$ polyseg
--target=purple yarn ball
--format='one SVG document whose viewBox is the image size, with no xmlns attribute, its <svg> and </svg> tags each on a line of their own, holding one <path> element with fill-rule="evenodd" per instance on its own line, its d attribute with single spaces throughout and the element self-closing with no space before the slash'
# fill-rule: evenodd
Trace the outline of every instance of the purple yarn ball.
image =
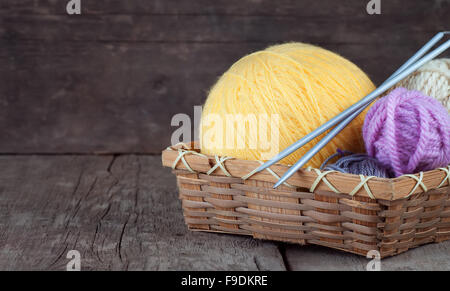
<svg viewBox="0 0 450 291">
<path fill-rule="evenodd" d="M 447 166 L 450 162 L 450 118 L 445 108 L 436 100 L 417 91 L 409 91 L 404 88 L 398 88 L 378 101 L 372 106 L 366 116 L 363 128 L 363 135 L 367 152 L 371 156 L 375 158 L 384 166 L 391 170 L 396 177 L 406 174 L 410 174 L 434 169 Z"/>
</svg>

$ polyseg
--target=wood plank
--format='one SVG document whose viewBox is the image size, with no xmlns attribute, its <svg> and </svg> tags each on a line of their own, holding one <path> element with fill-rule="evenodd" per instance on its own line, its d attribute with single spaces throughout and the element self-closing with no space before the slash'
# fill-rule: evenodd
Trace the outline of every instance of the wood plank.
<svg viewBox="0 0 450 291">
<path fill-rule="evenodd" d="M 178 113 L 187 113 L 193 116 L 193 106 L 202 104 L 205 98 L 207 89 L 229 64 L 238 59 L 242 49 L 250 51 L 256 48 L 255 44 L 233 46 L 222 48 L 219 54 L 213 56 L 210 52 L 219 50 L 220 45 L 196 44 L 179 45 L 173 48 L 163 44 L 139 44 L 131 46 L 127 43 L 112 44 L 104 43 L 67 43 L 65 44 L 27 41 L 13 44 L 7 50 L 0 46 L 0 75 L 6 77 L 0 85 L 1 104 L 0 109 L 0 133 L 3 137 L 0 146 L 0 152 L 39 152 L 43 153 L 60 152 L 143 152 L 158 153 L 169 144 L 172 130 L 170 123 L 172 116 Z"/>
<path fill-rule="evenodd" d="M 69 250 L 78 250 L 81 254 L 81 269 L 87 270 L 284 270 L 284 265 L 276 244 L 254 240 L 247 237 L 188 232 L 184 224 L 174 176 L 166 169 L 161 169 L 159 156 L 126 156 L 0 156 L 0 270 L 65 270 L 67 262 L 66 255 Z"/>
<path fill-rule="evenodd" d="M 280 16 L 264 15 L 252 16 L 230 15 L 115 15 L 83 15 L 78 18 L 65 15 L 26 15 L 13 13 L 2 15 L 3 24 L 0 33 L 0 38 L 4 38 L 10 41 L 31 40 L 40 41 L 92 41 L 163 42 L 175 43 L 190 42 L 213 42 L 218 43 L 241 42 L 277 43 L 292 40 L 301 41 L 324 45 L 329 44 L 348 44 L 355 43 L 369 45 L 414 45 L 421 44 L 424 36 L 447 28 L 443 18 L 438 15 L 431 15 L 443 20 L 439 21 L 431 17 L 420 20 L 420 25 L 411 26 L 411 21 L 418 21 L 422 16 L 398 15 L 388 16 L 383 14 L 381 22 L 375 18 L 369 18 L 367 14 L 362 13 L 351 16 L 339 14 L 331 16 L 325 15 L 302 17 L 298 15 Z M 395 26 L 395 36 L 388 31 Z M 244 27 L 246 33 L 241 33 Z"/>
<path fill-rule="evenodd" d="M 328 0 L 319 1 L 315 0 L 304 0 L 300 1 L 284 0 L 273 1 L 269 0 L 215 0 L 213 6 L 209 0 L 136 0 L 132 1 L 110 0 L 86 1 L 82 3 L 83 12 L 94 14 L 122 14 L 181 15 L 185 14 L 206 15 L 290 15 L 309 16 L 341 14 L 351 16 L 361 13 L 366 13 L 366 4 L 370 1 L 352 0 L 347 0 L 343 3 L 338 1 Z M 389 15 L 423 15 L 431 11 L 445 15 L 444 9 L 448 8 L 448 1 L 437 0 L 427 1 L 390 0 L 382 4 L 382 13 Z M 50 0 L 5 0 L 0 3 L 0 9 L 8 13 L 14 12 L 26 14 L 65 14 L 65 9 L 67 2 Z"/>
<path fill-rule="evenodd" d="M 366 267 L 370 260 L 361 256 L 317 246 L 305 246 L 299 247 L 292 245 L 287 245 L 285 251 L 285 256 L 289 269 L 295 271 L 301 271 L 305 270 L 312 271 L 365 271 Z M 410 250 L 405 253 L 392 257 L 386 258 L 381 261 L 381 271 L 445 271 L 450 269 L 450 241 L 437 244 L 429 244 Z"/>
</svg>

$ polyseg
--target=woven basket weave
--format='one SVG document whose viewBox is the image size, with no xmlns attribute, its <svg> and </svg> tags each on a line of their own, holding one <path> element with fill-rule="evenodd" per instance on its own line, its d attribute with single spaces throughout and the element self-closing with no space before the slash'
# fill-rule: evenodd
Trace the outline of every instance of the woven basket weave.
<svg viewBox="0 0 450 291">
<path fill-rule="evenodd" d="M 163 151 L 162 160 L 164 166 L 172 167 L 176 175 L 186 223 L 190 230 L 247 235 L 259 239 L 289 242 L 303 245 L 314 244 L 333 248 L 365 256 L 371 250 L 378 250 L 382 258 L 398 254 L 423 244 L 434 242 L 440 242 L 450 239 L 450 178 L 449 173 L 450 167 L 392 179 L 369 177 L 333 172 L 322 172 L 316 169 L 302 169 L 289 179 L 288 183 L 272 190 L 273 185 L 288 168 L 284 165 L 274 165 L 268 170 L 255 174 L 251 172 L 259 166 L 260 162 L 201 155 L 194 144 L 173 146 Z"/>
</svg>

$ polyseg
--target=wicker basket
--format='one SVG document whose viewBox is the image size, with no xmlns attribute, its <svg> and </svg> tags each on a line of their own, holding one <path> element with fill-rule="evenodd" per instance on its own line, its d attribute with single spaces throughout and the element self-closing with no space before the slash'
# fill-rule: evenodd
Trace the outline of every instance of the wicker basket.
<svg viewBox="0 0 450 291">
<path fill-rule="evenodd" d="M 252 171 L 259 166 L 261 162 L 202 155 L 196 149 L 196 144 L 174 146 L 163 151 L 162 156 L 163 165 L 173 168 L 176 175 L 186 223 L 190 230 L 249 235 L 259 239 L 279 241 L 301 244 L 316 244 L 366 256 L 369 250 L 378 250 L 382 258 L 398 254 L 423 244 L 434 242 L 440 242 L 450 239 L 450 183 L 449 171 L 450 167 L 392 179 L 369 177 L 333 172 L 322 172 L 316 169 L 302 169 L 289 179 L 288 183 L 275 190 L 271 187 L 288 168 L 284 165 L 274 165 L 268 170 L 252 175 Z"/>
</svg>

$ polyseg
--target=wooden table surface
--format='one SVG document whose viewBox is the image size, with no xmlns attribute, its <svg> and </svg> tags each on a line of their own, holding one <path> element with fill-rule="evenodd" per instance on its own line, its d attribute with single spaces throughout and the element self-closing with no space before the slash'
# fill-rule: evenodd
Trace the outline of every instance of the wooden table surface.
<svg viewBox="0 0 450 291">
<path fill-rule="evenodd" d="M 161 167 L 161 157 L 157 155 L 2 155 L 0 159 L 0 270 L 65 270 L 68 262 L 66 255 L 71 249 L 81 252 L 81 270 L 365 270 L 368 260 L 362 257 L 321 247 L 292 245 L 255 240 L 249 237 L 206 233 L 189 232 L 184 223 L 177 191 L 175 178 L 169 169 Z M 450 270 L 450 242 L 424 246 L 395 257 L 382 260 L 382 270 Z"/>
</svg>

